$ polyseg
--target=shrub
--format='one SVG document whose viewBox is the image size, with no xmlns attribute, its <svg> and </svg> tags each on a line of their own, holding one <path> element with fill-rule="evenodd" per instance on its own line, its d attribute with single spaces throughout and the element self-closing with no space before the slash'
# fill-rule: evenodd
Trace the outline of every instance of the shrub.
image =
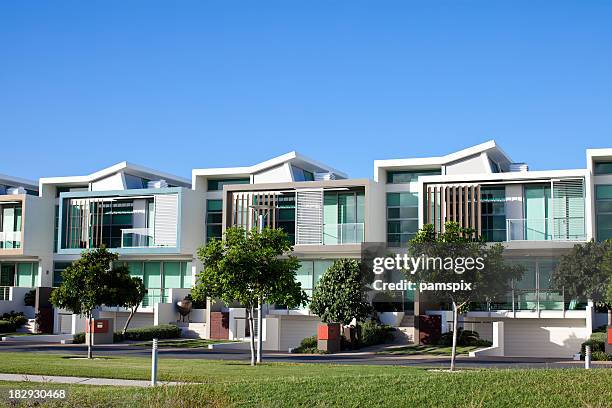
<svg viewBox="0 0 612 408">
<path fill-rule="evenodd" d="M 602 351 L 597 351 L 592 353 L 592 360 L 595 361 L 608 361 L 612 360 L 612 355 L 610 354 L 608 354 Z"/>
<path fill-rule="evenodd" d="M 11 333 L 15 331 L 16 329 L 15 325 L 11 322 L 10 321 L 0 320 L 0 333 Z"/>
<path fill-rule="evenodd" d="M 121 342 L 125 340 L 145 341 L 149 341 L 154 338 L 163 339 L 170 339 L 180 337 L 180 329 L 174 325 L 169 324 L 165 325 L 153 326 L 127 330 L 125 336 L 120 332 L 114 332 L 113 341 L 116 342 Z M 78 333 L 73 336 L 73 344 L 81 344 L 85 343 L 85 333 Z"/>
<path fill-rule="evenodd" d="M 362 346 L 368 346 L 386 343 L 392 341 L 394 336 L 393 334 L 395 330 L 392 326 L 379 324 L 372 320 L 369 320 L 359 326 L 361 343 Z"/>
<path fill-rule="evenodd" d="M 24 325 L 28 320 L 22 313 L 19 313 L 12 311 L 9 313 L 4 313 L 4 314 L 0 316 L 0 321 L 7 321 L 13 324 L 15 328 L 18 328 Z"/>
<path fill-rule="evenodd" d="M 469 330 L 464 330 L 460 328 L 457 334 L 457 346 L 466 346 L 485 347 L 489 347 L 493 344 L 491 342 L 480 338 L 478 332 Z M 450 332 L 443 333 L 437 343 L 437 345 L 444 346 L 452 346 L 452 342 L 453 332 L 449 331 Z"/>
<path fill-rule="evenodd" d="M 590 339 L 585 342 L 581 344 L 581 348 L 580 353 L 582 358 L 586 357 L 585 356 L 585 349 L 586 345 L 591 346 L 592 358 L 595 353 L 601 352 L 605 354 L 605 345 L 606 333 L 593 333 L 590 338 Z"/>
<path fill-rule="evenodd" d="M 24 302 L 25 306 L 29 306 L 33 307 L 35 306 L 36 290 L 29 290 L 24 296 Z"/>
<path fill-rule="evenodd" d="M 593 333 L 606 333 L 607 331 L 607 325 L 602 325 L 593 330 Z"/>
<path fill-rule="evenodd" d="M 163 339 L 168 339 L 180 337 L 181 332 L 178 326 L 170 324 L 154 326 L 132 329 L 128 329 L 123 339 L 127 340 L 148 341 L 154 338 Z"/>
<path fill-rule="evenodd" d="M 304 338 L 301 342 L 299 347 L 293 349 L 292 353 L 313 354 L 325 354 L 326 352 L 318 349 L 317 336 L 312 336 L 310 337 Z"/>
</svg>

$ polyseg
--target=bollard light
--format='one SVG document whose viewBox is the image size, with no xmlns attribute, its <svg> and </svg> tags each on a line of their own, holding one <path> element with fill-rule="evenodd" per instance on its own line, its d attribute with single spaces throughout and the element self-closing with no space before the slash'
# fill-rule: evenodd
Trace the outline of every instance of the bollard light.
<svg viewBox="0 0 612 408">
<path fill-rule="evenodd" d="M 585 345 L 585 369 L 590 369 L 591 367 L 591 346 L 587 345 L 586 347 Z"/>
<path fill-rule="evenodd" d="M 154 338 L 152 342 L 152 355 L 151 376 L 151 386 L 156 386 L 157 378 L 157 357 L 158 343 L 158 339 Z"/>
</svg>

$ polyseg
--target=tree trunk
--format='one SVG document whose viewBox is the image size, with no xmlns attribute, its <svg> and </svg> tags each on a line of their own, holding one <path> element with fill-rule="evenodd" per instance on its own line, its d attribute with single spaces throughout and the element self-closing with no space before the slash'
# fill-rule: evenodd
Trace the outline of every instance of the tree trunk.
<svg viewBox="0 0 612 408">
<path fill-rule="evenodd" d="M 455 367 L 456 351 L 457 344 L 458 322 L 458 310 L 457 303 L 453 301 L 452 306 L 453 304 L 453 334 L 452 343 L 451 362 L 450 371 L 454 371 Z"/>
<path fill-rule="evenodd" d="M 607 324 L 608 326 L 612 326 L 612 307 L 609 307 L 607 313 Z"/>
<path fill-rule="evenodd" d="M 258 364 L 262 362 L 263 336 L 263 308 L 263 301 L 260 296 L 258 304 L 258 321 L 257 325 L 258 329 L 257 334 L 257 362 Z"/>
<path fill-rule="evenodd" d="M 255 352 L 254 331 L 253 312 L 253 308 L 254 307 L 250 306 L 247 313 L 248 313 L 248 320 L 250 332 L 250 340 L 251 362 L 251 366 L 255 366 L 256 364 Z"/>
<path fill-rule="evenodd" d="M 131 309 L 130 315 L 129 315 L 127 320 L 122 331 L 122 335 L 125 336 L 127 330 L 132 318 L 133 318 L 134 315 L 138 308 L 138 304 L 136 307 Z"/>
<path fill-rule="evenodd" d="M 88 334 L 87 332 L 88 338 L 88 345 L 87 358 L 92 360 L 93 356 L 92 350 L 93 334 L 92 315 L 93 314 L 89 313 L 86 315 Z"/>
</svg>

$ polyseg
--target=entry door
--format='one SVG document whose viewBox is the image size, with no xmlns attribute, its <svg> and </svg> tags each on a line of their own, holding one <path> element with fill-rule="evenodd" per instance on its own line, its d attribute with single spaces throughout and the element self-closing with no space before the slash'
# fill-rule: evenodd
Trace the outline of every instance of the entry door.
<svg viewBox="0 0 612 408">
<path fill-rule="evenodd" d="M 0 286 L 15 286 L 15 274 L 16 264 L 2 264 L 0 268 Z"/>
</svg>

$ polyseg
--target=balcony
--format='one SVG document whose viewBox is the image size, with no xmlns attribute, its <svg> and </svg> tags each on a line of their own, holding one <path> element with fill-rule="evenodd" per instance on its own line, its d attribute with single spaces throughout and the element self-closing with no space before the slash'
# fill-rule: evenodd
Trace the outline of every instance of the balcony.
<svg viewBox="0 0 612 408">
<path fill-rule="evenodd" d="M 581 241 L 586 240 L 585 221 L 585 217 L 566 217 L 562 218 L 526 219 L 506 219 L 506 227 L 507 241 L 572 241 Z"/>
<path fill-rule="evenodd" d="M 0 301 L 10 301 L 11 299 L 11 287 L 9 286 L 0 286 Z"/>
<path fill-rule="evenodd" d="M 326 245 L 351 244 L 357 244 L 364 241 L 364 223 L 344 223 L 342 224 L 325 224 L 323 227 L 323 244 Z"/>
<path fill-rule="evenodd" d="M 21 248 L 22 235 L 21 231 L 0 231 L 0 249 L 16 249 Z"/>
</svg>

